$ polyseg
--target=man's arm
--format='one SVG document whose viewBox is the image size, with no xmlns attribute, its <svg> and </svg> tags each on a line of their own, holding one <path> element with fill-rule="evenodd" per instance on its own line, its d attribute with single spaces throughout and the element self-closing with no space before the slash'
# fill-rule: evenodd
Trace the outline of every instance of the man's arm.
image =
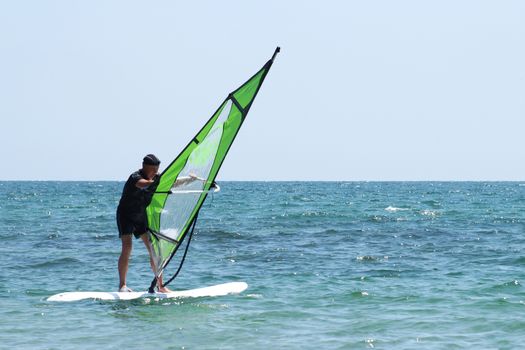
<svg viewBox="0 0 525 350">
<path fill-rule="evenodd" d="M 155 180 L 139 179 L 135 185 L 135 186 L 141 189 L 146 189 L 144 188 L 148 187 L 155 182 Z"/>
<path fill-rule="evenodd" d="M 202 181 L 206 181 L 206 179 L 201 178 L 192 173 L 188 174 L 190 175 L 184 177 L 184 176 L 177 178 L 172 187 L 173 188 L 189 183 L 190 183 L 197 180 Z"/>
</svg>

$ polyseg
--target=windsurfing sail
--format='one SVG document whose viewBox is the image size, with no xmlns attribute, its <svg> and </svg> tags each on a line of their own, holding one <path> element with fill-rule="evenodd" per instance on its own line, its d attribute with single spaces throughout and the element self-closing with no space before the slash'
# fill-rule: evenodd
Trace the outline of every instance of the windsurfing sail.
<svg viewBox="0 0 525 350">
<path fill-rule="evenodd" d="M 155 277 L 161 276 L 164 270 L 188 233 L 193 231 L 198 213 L 209 192 L 214 190 L 214 182 L 226 156 L 249 111 L 258 92 L 280 48 L 277 47 L 271 59 L 256 73 L 247 81 L 229 95 L 202 128 L 168 167 L 162 172 L 156 189 L 151 201 L 146 210 L 152 248 L 152 256 L 155 266 Z"/>
</svg>

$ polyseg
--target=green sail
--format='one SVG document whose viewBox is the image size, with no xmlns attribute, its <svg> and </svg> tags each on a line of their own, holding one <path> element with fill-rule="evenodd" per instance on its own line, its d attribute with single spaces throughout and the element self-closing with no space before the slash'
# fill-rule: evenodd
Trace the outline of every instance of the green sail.
<svg viewBox="0 0 525 350">
<path fill-rule="evenodd" d="M 190 230 L 203 203 L 212 186 L 222 164 L 268 72 L 279 49 L 277 48 L 272 57 L 263 67 L 246 82 L 228 96 L 212 116 L 173 162 L 162 172 L 155 194 L 146 210 L 147 214 L 155 266 L 155 275 L 160 276 L 173 255 Z"/>
</svg>

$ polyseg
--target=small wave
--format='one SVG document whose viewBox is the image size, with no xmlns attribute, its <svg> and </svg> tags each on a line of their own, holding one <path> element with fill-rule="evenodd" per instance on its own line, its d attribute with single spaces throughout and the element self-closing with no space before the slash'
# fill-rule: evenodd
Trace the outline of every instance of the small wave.
<svg viewBox="0 0 525 350">
<path fill-rule="evenodd" d="M 525 264 L 525 257 L 518 257 L 520 258 L 516 258 L 514 264 L 520 265 Z"/>
<path fill-rule="evenodd" d="M 203 236 L 206 241 L 218 243 L 219 242 L 230 242 L 233 240 L 245 240 L 248 238 L 247 237 L 239 232 L 237 232 L 226 230 L 222 230 L 218 229 L 220 230 L 213 230 L 205 231 L 205 234 Z"/>
<path fill-rule="evenodd" d="M 329 213 L 321 211 L 306 211 L 301 214 L 302 216 L 311 217 L 315 217 L 320 216 L 322 217 L 329 216 Z"/>
<path fill-rule="evenodd" d="M 293 197 L 292 195 L 292 200 L 302 202 L 313 202 L 314 200 L 314 199 L 300 195 L 294 195 Z"/>
<path fill-rule="evenodd" d="M 425 205 L 428 205 L 435 208 L 439 208 L 441 207 L 441 203 L 439 201 L 435 200 L 428 200 L 420 202 Z"/>
<path fill-rule="evenodd" d="M 506 282 L 500 285 L 502 287 L 512 287 L 521 286 L 521 283 L 517 280 L 512 280 L 514 281 Z"/>
<path fill-rule="evenodd" d="M 388 218 L 384 216 L 374 215 L 373 216 L 369 216 L 368 221 L 371 222 L 377 222 L 388 221 Z"/>
<path fill-rule="evenodd" d="M 246 297 L 248 298 L 252 298 L 259 299 L 263 297 L 261 294 L 247 294 Z"/>
<path fill-rule="evenodd" d="M 439 215 L 439 213 L 438 211 L 430 210 L 423 210 L 419 213 L 424 216 L 435 217 Z"/>
<path fill-rule="evenodd" d="M 374 269 L 376 270 L 371 270 L 368 272 L 369 276 L 367 277 L 375 278 L 373 277 L 390 278 L 396 278 L 400 277 L 402 271 L 398 270 L 390 269 Z"/>
<path fill-rule="evenodd" d="M 387 215 L 370 215 L 367 219 L 368 222 L 377 223 L 390 222 L 394 222 L 398 221 L 397 218 Z"/>
<path fill-rule="evenodd" d="M 80 263 L 80 260 L 73 258 L 71 258 L 67 257 L 69 258 L 64 258 L 52 260 L 35 264 L 29 265 L 29 267 L 36 268 L 42 268 L 56 266 L 67 265 L 65 266 L 70 265 L 78 263 Z"/>
<path fill-rule="evenodd" d="M 486 292 L 494 293 L 495 292 L 503 292 L 516 289 L 516 288 L 520 288 L 523 286 L 522 285 L 519 280 L 513 280 L 511 281 L 505 282 L 497 284 L 495 284 L 491 286 L 487 286 L 484 290 Z"/>
<path fill-rule="evenodd" d="M 369 296 L 369 293 L 366 291 L 355 291 L 351 293 L 351 296 L 354 297 L 364 297 Z"/>
<path fill-rule="evenodd" d="M 382 256 L 378 257 L 365 255 L 366 256 L 358 256 L 357 255 L 356 260 L 361 261 L 373 262 L 380 261 L 388 260 L 388 256 Z"/>
<path fill-rule="evenodd" d="M 94 237 L 95 240 L 115 240 L 116 234 L 106 235 L 100 234 L 96 234 Z"/>
<path fill-rule="evenodd" d="M 389 206 L 383 210 L 386 210 L 384 211 L 393 212 L 409 210 L 408 208 L 401 208 L 390 206 Z"/>
<path fill-rule="evenodd" d="M 447 273 L 446 272 L 446 276 L 456 277 L 463 276 L 465 273 L 461 271 L 452 271 Z"/>
</svg>

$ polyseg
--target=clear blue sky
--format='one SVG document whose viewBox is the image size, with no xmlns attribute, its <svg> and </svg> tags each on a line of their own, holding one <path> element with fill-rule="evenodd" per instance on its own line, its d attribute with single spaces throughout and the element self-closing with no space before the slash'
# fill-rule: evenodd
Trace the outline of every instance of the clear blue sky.
<svg viewBox="0 0 525 350">
<path fill-rule="evenodd" d="M 167 164 L 180 152 L 229 92 L 243 82 L 271 56 L 276 45 L 283 47 L 218 177 L 223 180 L 525 180 L 525 1 L 157 1 L 67 1 L 0 1 L 0 115 L 2 135 L 0 142 L 1 180 L 125 180 L 130 172 L 138 168 L 145 153 L 155 153 Z"/>
</svg>

